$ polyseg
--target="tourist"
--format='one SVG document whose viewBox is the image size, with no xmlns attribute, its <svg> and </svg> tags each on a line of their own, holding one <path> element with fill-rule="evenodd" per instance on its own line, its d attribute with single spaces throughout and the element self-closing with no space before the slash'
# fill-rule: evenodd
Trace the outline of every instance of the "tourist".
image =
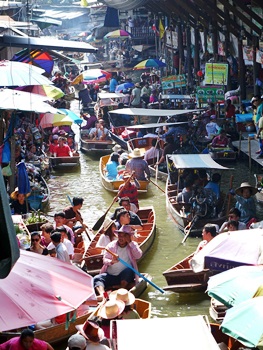
<svg viewBox="0 0 263 350">
<path fill-rule="evenodd" d="M 140 319 L 140 317 L 138 313 L 132 306 L 135 302 L 135 298 L 134 294 L 133 294 L 126 289 L 122 288 L 119 289 L 110 293 L 110 300 L 113 300 L 122 301 L 125 303 L 125 307 L 123 311 L 119 316 L 123 319 Z"/>
<path fill-rule="evenodd" d="M 141 107 L 141 94 L 140 83 L 136 83 L 134 88 L 132 90 L 130 101 L 130 106 L 134 108 L 138 108 Z"/>
<path fill-rule="evenodd" d="M 228 231 L 237 231 L 238 229 L 239 224 L 238 221 L 233 220 L 229 220 L 227 223 L 227 227 Z"/>
<path fill-rule="evenodd" d="M 54 157 L 72 157 L 72 153 L 70 148 L 66 143 L 66 138 L 64 137 L 59 137 L 58 142 L 58 146 L 57 144 L 54 148 Z"/>
<path fill-rule="evenodd" d="M 56 231 L 51 234 L 51 240 L 55 247 L 56 253 L 56 258 L 60 260 L 65 262 L 70 263 L 70 259 L 66 246 L 62 243 L 61 234 L 60 232 L 56 232 Z"/>
<path fill-rule="evenodd" d="M 240 221 L 245 223 L 247 224 L 247 228 L 249 227 L 252 219 L 255 220 L 256 216 L 256 207 L 255 203 L 254 198 L 253 196 L 258 192 L 257 188 L 256 188 L 252 186 L 247 182 L 243 182 L 245 183 L 241 183 L 240 187 L 237 188 L 234 193 L 236 194 L 235 199 L 236 199 L 236 203 L 235 207 L 239 209 L 241 214 L 240 217 Z"/>
<path fill-rule="evenodd" d="M 215 123 L 216 115 L 211 115 L 210 118 L 210 122 L 206 124 L 206 127 L 207 137 L 209 140 L 213 138 L 218 132 L 220 129 L 220 128 L 216 122 Z"/>
<path fill-rule="evenodd" d="M 39 228 L 42 230 L 41 239 L 41 244 L 45 247 L 46 247 L 51 243 L 51 239 L 50 237 L 53 230 L 54 232 L 54 227 L 53 225 L 49 223 L 45 223 Z"/>
<path fill-rule="evenodd" d="M 139 148 L 135 148 L 129 155 L 132 159 L 129 160 L 126 164 L 126 171 L 132 174 L 133 170 L 135 172 L 135 176 L 138 181 L 146 181 L 151 178 L 150 177 L 150 171 L 148 165 L 146 161 L 142 159 L 143 157 L 141 153 Z"/>
<path fill-rule="evenodd" d="M 156 160 L 158 161 L 160 160 L 162 155 L 162 151 L 160 148 L 160 141 L 156 139 L 152 139 L 151 142 L 151 148 L 146 151 L 144 155 L 144 159 L 147 163 L 151 165 L 152 164 L 156 162 Z"/>
<path fill-rule="evenodd" d="M 135 203 L 131 203 L 131 201 L 129 197 L 128 196 L 126 197 L 120 197 L 119 202 L 119 204 L 120 206 L 125 208 L 126 210 L 131 211 L 136 214 L 137 213 L 139 208 L 137 207 L 140 205 L 136 206 Z"/>
<path fill-rule="evenodd" d="M 116 208 L 114 213 L 111 218 L 111 219 L 115 220 L 115 222 L 117 229 L 121 228 L 124 225 L 128 225 L 134 230 L 140 230 L 143 228 L 141 219 L 140 219 L 138 215 L 130 210 L 126 209 L 123 207 L 120 207 Z"/>
<path fill-rule="evenodd" d="M 54 215 L 54 228 L 61 226 L 63 226 L 66 228 L 68 237 L 74 245 L 75 241 L 75 235 L 71 227 L 67 225 L 71 224 L 72 228 L 75 222 L 76 221 L 71 221 L 71 219 L 66 219 L 66 216 L 64 211 L 59 211 L 61 212 L 56 212 Z"/>
<path fill-rule="evenodd" d="M 0 350 L 24 350 L 22 349 L 29 350 L 54 350 L 52 346 L 48 343 L 42 340 L 36 339 L 33 331 L 32 330 L 27 328 L 27 329 L 22 330 L 21 335 L 18 337 L 14 337 L 7 341 L 1 344 L 0 345 Z"/>
<path fill-rule="evenodd" d="M 108 163 L 107 161 L 104 171 L 105 169 L 105 175 L 107 179 L 112 181 L 116 180 L 118 173 L 117 166 L 118 168 L 119 162 L 119 154 L 117 153 L 112 153 L 109 158 Z"/>
<path fill-rule="evenodd" d="M 212 190 L 215 194 L 217 199 L 218 200 L 220 196 L 220 188 L 219 183 L 221 179 L 221 175 L 219 173 L 215 173 L 213 174 L 212 175 L 211 180 L 208 182 L 204 188 Z"/>
<path fill-rule="evenodd" d="M 199 243 L 197 248 L 194 254 L 196 254 L 201 250 L 202 250 L 204 246 L 205 246 L 218 234 L 216 226 L 212 224 L 208 223 L 203 228 L 202 232 L 202 236 L 203 240 Z"/>
<path fill-rule="evenodd" d="M 113 286 L 118 286 L 121 288 L 126 288 L 129 284 L 134 283 L 135 276 L 134 272 L 119 261 L 118 258 L 119 257 L 129 264 L 135 269 L 138 270 L 136 262 L 142 255 L 142 252 L 137 242 L 132 241 L 132 237 L 134 233 L 130 226 L 123 226 L 120 230 L 114 231 L 118 235 L 118 239 L 108 244 L 106 248 L 118 256 L 112 255 L 106 250 L 103 257 L 103 266 L 101 270 L 100 274 L 94 277 L 94 287 L 96 292 L 98 296 L 98 301 L 103 300 L 103 295 L 106 289 L 110 288 Z M 138 280 L 137 276 L 135 280 Z"/>
<path fill-rule="evenodd" d="M 29 213 L 32 209 L 29 202 L 28 202 L 27 198 L 30 194 L 31 193 L 25 194 L 19 193 L 19 190 L 17 186 L 14 191 L 11 193 L 10 198 L 12 201 L 11 206 L 11 210 L 13 214 L 15 214 L 20 215 Z"/>
<path fill-rule="evenodd" d="M 189 177 L 185 179 L 184 185 L 184 189 L 183 187 L 182 192 L 179 193 L 176 200 L 178 204 L 179 203 L 190 203 L 190 200 L 193 196 L 193 186 L 194 182 L 193 178 Z"/>
<path fill-rule="evenodd" d="M 80 84 L 80 90 L 78 94 L 78 99 L 82 105 L 82 111 L 86 111 L 89 107 L 89 106 L 92 101 L 91 97 L 90 96 L 89 90 L 86 88 L 88 87 L 83 84 Z"/>
<path fill-rule="evenodd" d="M 31 236 L 31 244 L 30 248 L 26 249 L 28 251 L 43 255 L 48 255 L 48 250 L 46 247 L 42 246 L 41 241 L 41 236 L 39 232 L 38 232 L 35 231 L 30 234 Z"/>
<path fill-rule="evenodd" d="M 212 141 L 211 146 L 215 148 L 225 148 L 229 147 L 229 142 L 231 141 L 227 138 L 226 133 L 226 131 L 222 129 L 221 128 L 219 135 L 215 137 L 214 138 Z"/>
<path fill-rule="evenodd" d="M 87 319 L 85 323 L 81 325 L 77 325 L 76 328 L 79 332 L 81 336 L 83 336 L 86 340 L 86 350 L 110 350 L 110 348 L 106 345 L 101 343 L 103 342 L 105 338 L 104 331 L 97 323 L 89 319 Z"/>
<path fill-rule="evenodd" d="M 141 186 L 140 185 L 136 178 L 134 174 L 130 175 L 126 172 L 124 172 L 123 177 L 124 183 L 120 185 L 118 189 L 119 197 L 120 199 L 124 197 L 129 197 L 130 203 L 134 204 L 139 210 L 138 192 L 138 188 Z M 136 209 L 135 208 L 132 210 L 136 212 Z"/>
<path fill-rule="evenodd" d="M 242 230 L 246 229 L 246 225 L 245 223 L 240 221 L 241 211 L 237 208 L 234 207 L 229 210 L 228 217 L 228 219 L 230 220 L 223 223 L 219 230 L 219 234 L 220 233 L 227 231 L 227 226 L 229 221 L 230 221 L 234 221 L 238 222 L 238 230 Z"/>
<path fill-rule="evenodd" d="M 86 340 L 82 335 L 77 333 L 77 334 L 72 335 L 68 340 L 68 348 L 67 346 L 66 350 L 85 350 L 86 348 L 87 342 Z"/>
<path fill-rule="evenodd" d="M 109 92 L 114 93 L 115 93 L 116 87 L 117 89 L 118 83 L 116 78 L 116 74 L 113 74 L 111 79 L 110 80 L 109 88 Z"/>
<path fill-rule="evenodd" d="M 114 240 L 118 239 L 117 238 L 115 234 L 116 226 L 115 222 L 109 218 L 106 218 L 102 226 L 99 230 L 97 234 L 99 235 L 99 238 L 96 244 L 96 248 L 105 248 L 108 244 Z"/>
<path fill-rule="evenodd" d="M 72 243 L 68 238 L 67 231 L 65 227 L 63 226 L 58 226 L 60 227 L 56 227 L 56 232 L 62 233 L 61 234 L 61 241 L 65 246 L 67 250 L 70 260 L 73 260 L 74 254 L 74 247 Z M 48 250 L 52 250 L 56 248 L 52 241 L 48 246 L 47 248 Z"/>
</svg>

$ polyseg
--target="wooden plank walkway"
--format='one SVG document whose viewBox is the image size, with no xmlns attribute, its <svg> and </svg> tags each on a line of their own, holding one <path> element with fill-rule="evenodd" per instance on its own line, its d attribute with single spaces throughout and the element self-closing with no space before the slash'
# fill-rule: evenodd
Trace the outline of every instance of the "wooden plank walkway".
<svg viewBox="0 0 263 350">
<path fill-rule="evenodd" d="M 255 152 L 259 150 L 259 141 L 253 138 L 250 138 L 250 140 L 247 136 L 246 139 L 242 139 L 240 143 L 240 141 L 233 141 L 232 143 L 233 147 L 237 150 L 238 154 L 240 152 L 239 156 L 245 155 L 246 156 L 251 158 L 251 164 L 249 165 L 251 169 L 252 161 L 256 163 L 255 164 L 261 167 L 263 166 L 263 158 L 257 158 L 258 156 L 259 155 Z"/>
</svg>

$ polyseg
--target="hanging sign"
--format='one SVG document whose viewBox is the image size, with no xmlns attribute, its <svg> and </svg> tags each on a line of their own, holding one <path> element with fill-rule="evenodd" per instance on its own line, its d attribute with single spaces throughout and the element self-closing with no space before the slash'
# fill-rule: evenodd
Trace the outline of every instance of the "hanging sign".
<svg viewBox="0 0 263 350">
<path fill-rule="evenodd" d="M 228 73 L 228 66 L 227 64 L 215 63 L 206 63 L 205 70 L 205 85 L 210 84 L 227 85 Z"/>
</svg>

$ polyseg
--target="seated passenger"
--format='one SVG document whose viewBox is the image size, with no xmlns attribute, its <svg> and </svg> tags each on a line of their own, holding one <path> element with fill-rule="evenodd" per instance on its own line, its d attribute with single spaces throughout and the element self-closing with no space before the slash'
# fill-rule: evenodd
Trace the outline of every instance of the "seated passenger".
<svg viewBox="0 0 263 350">
<path fill-rule="evenodd" d="M 228 217 L 228 219 L 230 220 L 223 223 L 221 227 L 220 228 L 219 233 L 221 233 L 227 231 L 227 226 L 229 221 L 235 220 L 234 221 L 238 222 L 238 226 L 237 230 L 245 230 L 246 228 L 246 224 L 240 221 L 241 211 L 237 208 L 234 207 L 229 210 Z"/>
<path fill-rule="evenodd" d="M 44 255 L 48 255 L 48 250 L 46 247 L 42 246 L 41 241 L 41 236 L 39 232 L 35 231 L 31 233 L 31 244 L 30 248 L 29 248 L 25 250 L 30 251 L 39 254 Z"/>
<path fill-rule="evenodd" d="M 177 197 L 177 202 L 180 203 L 189 203 L 190 199 L 193 195 L 193 187 L 192 189 L 193 183 L 194 183 L 192 178 L 187 178 L 185 181 L 185 186 L 182 191 L 182 192 L 179 193 Z"/>
<path fill-rule="evenodd" d="M 114 221 L 108 218 L 106 218 L 101 228 L 99 229 L 98 234 L 100 235 L 96 245 L 97 248 L 104 248 L 112 241 L 117 239 L 115 234 L 114 231 L 116 230 L 116 226 Z"/>
<path fill-rule="evenodd" d="M 229 220 L 227 223 L 228 232 L 229 231 L 237 231 L 238 229 L 239 224 L 238 221 L 233 220 Z"/>
<path fill-rule="evenodd" d="M 220 128 L 216 122 L 215 123 L 216 115 L 211 115 L 210 118 L 210 122 L 206 124 L 206 128 L 207 136 L 208 139 L 212 139 L 214 135 L 218 134 L 218 132 L 220 129 Z"/>
<path fill-rule="evenodd" d="M 255 203 L 254 198 L 253 196 L 257 193 L 258 189 L 252 186 L 247 182 L 243 182 L 240 187 L 235 190 L 236 197 L 236 203 L 235 207 L 239 209 L 241 213 L 240 220 L 240 221 L 245 223 L 248 224 L 248 222 L 252 219 L 256 218 L 256 207 Z"/>
<path fill-rule="evenodd" d="M 118 173 L 117 166 L 118 168 L 119 162 L 119 154 L 117 153 L 112 153 L 109 160 L 106 164 L 105 170 L 106 176 L 108 180 L 116 180 Z"/>
<path fill-rule="evenodd" d="M 89 138 L 96 140 L 106 140 L 108 137 L 109 130 L 105 127 L 105 123 L 103 119 L 99 119 L 99 120 L 95 125 L 95 127 L 91 129 L 89 134 Z"/>
<path fill-rule="evenodd" d="M 62 137 L 59 137 L 58 141 L 58 145 L 54 147 L 54 157 L 72 157 L 72 153 L 70 148 L 66 143 L 66 138 Z"/>
<path fill-rule="evenodd" d="M 134 304 L 135 300 L 135 295 L 130 292 L 127 289 L 121 288 L 117 290 L 110 293 L 110 300 L 119 300 L 124 302 L 125 303 L 125 307 L 122 313 L 121 315 L 120 313 L 120 318 L 125 319 L 140 319 L 140 317 L 138 313 L 132 306 Z"/>
<path fill-rule="evenodd" d="M 134 204 L 139 210 L 138 193 L 138 189 L 140 186 L 139 182 L 136 180 L 135 176 L 130 176 L 129 174 L 125 173 L 124 172 L 123 178 L 125 182 L 119 186 L 118 192 L 119 194 L 119 198 L 127 197 L 130 199 L 130 203 Z M 137 212 L 134 210 L 133 210 L 133 211 Z"/>
<path fill-rule="evenodd" d="M 215 194 L 217 199 L 219 199 L 220 195 L 220 188 L 219 183 L 221 179 L 221 175 L 218 173 L 214 173 L 212 176 L 211 181 L 209 181 L 205 187 L 207 189 L 211 189 Z"/>
<path fill-rule="evenodd" d="M 141 219 L 140 219 L 138 215 L 133 212 L 129 210 L 127 210 L 123 207 L 117 207 L 114 214 L 111 218 L 114 220 L 115 220 L 116 227 L 119 229 L 120 228 L 124 225 L 130 226 L 132 229 L 136 230 L 140 230 L 143 228 Z"/>
<path fill-rule="evenodd" d="M 212 142 L 212 147 L 217 148 L 225 148 L 229 146 L 229 144 L 230 140 L 227 138 L 226 133 L 227 132 L 222 129 L 220 130 L 220 134 L 213 139 Z"/>
</svg>

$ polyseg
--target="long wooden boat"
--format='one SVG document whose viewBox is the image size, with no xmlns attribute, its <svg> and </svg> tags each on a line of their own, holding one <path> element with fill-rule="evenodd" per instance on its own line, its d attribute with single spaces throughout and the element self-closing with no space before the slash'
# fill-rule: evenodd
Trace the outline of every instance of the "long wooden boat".
<svg viewBox="0 0 263 350">
<path fill-rule="evenodd" d="M 76 168 L 80 166 L 80 156 L 73 156 L 71 157 L 49 157 L 50 164 L 52 169 L 57 170 L 71 170 Z"/>
<path fill-rule="evenodd" d="M 170 182 L 171 175 L 166 184 L 166 204 L 167 210 L 170 214 L 176 225 L 184 235 L 188 234 L 193 237 L 200 236 L 204 225 L 209 222 L 209 223 L 221 226 L 226 220 L 226 205 L 225 196 L 222 194 L 215 206 L 209 204 L 204 201 L 202 204 L 206 210 L 202 210 L 202 206 L 197 203 L 177 203 L 177 196 L 181 189 L 178 190 L 178 185 Z M 178 174 L 185 169 L 205 169 L 210 172 L 215 171 L 229 170 L 229 169 L 219 164 L 213 160 L 209 154 L 199 154 L 201 155 L 193 154 L 182 154 L 180 155 L 167 155 L 167 163 L 171 161 Z M 190 228 L 190 233 L 188 233 L 188 228 Z"/>
<path fill-rule="evenodd" d="M 263 190 L 262 192 L 263 186 L 262 188 L 263 182 L 263 174 L 254 174 L 255 180 L 255 187 L 259 189 L 260 190 L 256 193 L 255 198 L 256 196 L 256 200 L 259 204 L 263 204 Z"/>
<path fill-rule="evenodd" d="M 104 188 L 109 191 L 117 193 L 120 185 L 124 183 L 124 180 L 109 180 L 105 175 L 104 169 L 110 157 L 110 155 L 105 155 L 100 158 L 100 162 L 99 166 L 100 170 L 100 174 L 101 182 Z M 140 187 L 138 190 L 139 193 L 146 193 L 148 190 L 149 181 L 139 181 L 140 185 Z"/>
<path fill-rule="evenodd" d="M 137 261 L 140 262 L 144 257 L 151 247 L 154 241 L 156 232 L 155 212 L 153 206 L 148 207 L 140 208 L 137 214 L 142 221 L 143 225 L 143 229 L 138 231 L 136 235 L 133 240 L 137 242 L 143 252 L 142 258 Z M 83 258 L 85 261 L 85 268 L 88 273 L 93 276 L 99 273 L 100 269 L 102 268 L 103 262 L 103 249 L 95 247 L 99 237 L 98 233 L 91 242 L 88 248 L 84 253 Z"/>
<path fill-rule="evenodd" d="M 93 140 L 88 138 L 88 135 L 87 130 L 81 130 L 80 133 L 80 149 L 84 152 L 86 152 L 92 155 L 103 155 L 112 153 L 112 148 L 114 144 L 111 140 Z"/>
<path fill-rule="evenodd" d="M 182 293 L 201 292 L 206 290 L 209 277 L 213 275 L 212 271 L 208 269 L 204 269 L 203 271 L 196 273 L 190 268 L 189 263 L 193 256 L 193 253 L 188 256 L 171 267 L 162 273 L 165 278 L 168 286 L 166 286 L 162 289 L 178 293 Z"/>
<path fill-rule="evenodd" d="M 227 162 L 236 161 L 237 156 L 237 152 L 232 149 L 233 148 L 228 147 L 226 148 L 211 148 L 209 149 L 209 153 L 214 160 L 218 162 Z"/>
<path fill-rule="evenodd" d="M 209 313 L 212 319 L 217 322 L 220 323 L 222 322 L 225 316 L 226 312 L 228 308 L 223 304 L 214 298 L 211 298 L 210 302 Z"/>
</svg>

